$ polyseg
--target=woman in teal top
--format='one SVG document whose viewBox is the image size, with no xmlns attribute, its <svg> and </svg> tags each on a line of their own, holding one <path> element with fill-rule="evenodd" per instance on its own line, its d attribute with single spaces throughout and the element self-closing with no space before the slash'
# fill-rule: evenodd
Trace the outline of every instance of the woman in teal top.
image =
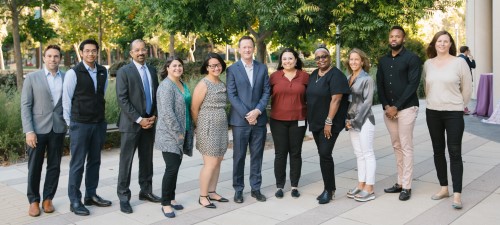
<svg viewBox="0 0 500 225">
<path fill-rule="evenodd" d="M 183 70 L 183 63 L 181 59 L 177 57 L 168 57 L 161 75 L 163 80 L 160 85 L 157 92 L 157 98 L 158 120 L 156 128 L 156 132 L 154 148 L 161 151 L 166 165 L 162 183 L 162 211 L 166 217 L 172 218 L 176 216 L 173 210 L 182 210 L 184 207 L 175 201 L 175 191 L 178 173 L 183 154 L 192 156 L 193 144 L 193 129 L 190 112 L 191 100 L 191 95 L 186 84 L 180 80 Z"/>
</svg>

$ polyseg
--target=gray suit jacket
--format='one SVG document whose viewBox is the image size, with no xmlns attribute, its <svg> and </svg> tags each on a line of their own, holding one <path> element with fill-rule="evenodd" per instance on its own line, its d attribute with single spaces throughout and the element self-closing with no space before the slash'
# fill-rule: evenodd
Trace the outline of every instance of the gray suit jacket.
<svg viewBox="0 0 500 225">
<path fill-rule="evenodd" d="M 23 132 L 26 133 L 32 131 L 38 134 L 44 134 L 48 133 L 52 130 L 56 133 L 66 133 L 66 124 L 63 118 L 62 96 L 58 99 L 52 99 L 52 97 L 44 70 L 43 69 L 38 71 L 28 74 L 23 84 L 23 87 L 21 99 L 21 116 L 23 128 Z M 61 71 L 62 77 L 64 81 L 64 73 Z M 53 103 L 54 101 L 58 102 L 54 107 Z"/>
<path fill-rule="evenodd" d="M 156 102 L 156 93 L 159 85 L 156 67 L 147 64 L 147 67 L 151 76 L 152 100 L 152 115 L 146 115 L 146 104 L 143 83 L 139 72 L 133 61 L 118 70 L 116 80 L 116 94 L 119 106 L 121 110 L 117 124 L 120 132 L 137 132 L 141 129 L 140 125 L 135 122 L 140 117 L 149 117 L 153 115 L 157 115 Z"/>
</svg>

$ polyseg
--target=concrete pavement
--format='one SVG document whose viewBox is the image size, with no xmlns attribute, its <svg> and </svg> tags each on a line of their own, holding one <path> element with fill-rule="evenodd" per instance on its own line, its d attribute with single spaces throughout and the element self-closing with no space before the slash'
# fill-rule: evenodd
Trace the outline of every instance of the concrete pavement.
<svg viewBox="0 0 500 225">
<path fill-rule="evenodd" d="M 318 205 L 315 197 L 323 191 L 323 186 L 316 147 L 313 140 L 304 141 L 302 175 L 299 186 L 301 197 L 297 199 L 291 198 L 289 182 L 285 188 L 285 197 L 281 199 L 274 198 L 275 182 L 273 166 L 274 150 L 266 150 L 264 154 L 262 193 L 268 197 L 267 202 L 258 202 L 250 196 L 248 184 L 248 156 L 246 170 L 246 185 L 243 204 L 233 203 L 232 174 L 232 151 L 229 149 L 223 162 L 217 192 L 231 200 L 229 203 L 216 203 L 218 209 L 206 209 L 198 205 L 198 175 L 203 162 L 200 155 L 196 150 L 193 157 L 185 157 L 180 170 L 177 188 L 177 201 L 185 206 L 184 210 L 176 212 L 178 217 L 170 220 L 162 215 L 160 205 L 138 200 L 139 186 L 137 182 L 137 156 L 134 162 L 131 186 L 133 214 L 124 214 L 120 212 L 116 189 L 118 169 L 118 149 L 103 151 L 99 187 L 97 193 L 104 198 L 113 201 L 113 206 L 105 208 L 88 207 L 92 215 L 84 217 L 77 216 L 70 212 L 67 191 L 69 156 L 63 157 L 58 191 L 53 201 L 56 211 L 51 214 L 43 213 L 36 219 L 27 215 L 28 203 L 26 196 L 27 164 L 23 163 L 0 168 L 0 224 L 101 224 L 105 225 L 120 224 L 295 224 L 340 224 L 344 225 L 381 224 L 498 224 L 500 220 L 500 178 L 500 127 L 477 123 L 473 125 L 475 129 L 487 129 L 491 135 L 486 138 L 480 136 L 481 132 L 472 132 L 466 129 L 463 140 L 464 177 L 463 182 L 463 210 L 452 210 L 452 198 L 435 201 L 429 197 L 440 189 L 433 161 L 431 144 L 425 120 L 425 106 L 422 100 L 414 134 L 415 151 L 414 164 L 414 176 L 411 200 L 404 202 L 398 200 L 398 194 L 385 194 L 382 189 L 393 185 L 396 181 L 396 169 L 395 160 L 388 133 L 382 118 L 382 110 L 379 105 L 373 107 L 376 118 L 376 131 L 374 144 L 377 161 L 377 171 L 375 189 L 376 199 L 366 203 L 361 203 L 345 197 L 347 190 L 355 186 L 357 181 L 356 161 L 347 132 L 341 132 L 333 153 L 337 188 L 335 200 L 327 205 Z M 160 152 L 154 152 L 154 193 L 160 195 L 164 164 Z M 470 116 L 466 117 L 466 127 L 477 118 Z"/>
</svg>

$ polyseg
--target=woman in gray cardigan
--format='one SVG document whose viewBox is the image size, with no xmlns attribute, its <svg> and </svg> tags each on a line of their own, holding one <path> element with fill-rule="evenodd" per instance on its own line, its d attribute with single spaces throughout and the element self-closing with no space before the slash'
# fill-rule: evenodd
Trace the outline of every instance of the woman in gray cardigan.
<svg viewBox="0 0 500 225">
<path fill-rule="evenodd" d="M 374 189 L 375 178 L 376 162 L 373 147 L 374 131 L 375 119 L 371 107 L 373 102 L 374 88 L 374 81 L 368 73 L 370 66 L 369 60 L 365 53 L 360 49 L 354 48 L 348 53 L 348 63 L 347 67 L 350 75 L 348 78 L 351 91 L 351 95 L 349 99 L 350 103 L 347 114 L 346 127 L 349 131 L 353 148 L 357 159 L 358 175 L 358 185 L 347 193 L 347 197 L 352 198 L 358 201 L 366 202 L 375 199 Z"/>
<path fill-rule="evenodd" d="M 158 120 L 156 128 L 156 132 L 154 148 L 161 151 L 166 165 L 162 183 L 162 211 L 166 217 L 172 218 L 176 216 L 173 210 L 182 210 L 184 207 L 175 201 L 175 191 L 178 173 L 183 154 L 192 156 L 193 144 L 193 129 L 190 112 L 191 99 L 191 95 L 187 85 L 181 82 L 180 78 L 183 72 L 183 61 L 177 57 L 168 57 L 161 75 L 163 79 L 157 91 L 157 100 Z"/>
</svg>

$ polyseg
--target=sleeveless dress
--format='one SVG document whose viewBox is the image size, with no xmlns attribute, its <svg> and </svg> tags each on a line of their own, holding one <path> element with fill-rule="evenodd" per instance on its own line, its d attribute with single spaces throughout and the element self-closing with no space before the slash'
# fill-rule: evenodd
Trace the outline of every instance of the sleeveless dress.
<svg viewBox="0 0 500 225">
<path fill-rule="evenodd" d="M 226 85 L 222 82 L 216 84 L 211 82 L 206 78 L 201 79 L 207 86 L 207 92 L 200 108 L 196 131 L 196 147 L 200 152 L 203 155 L 218 157 L 224 156 L 228 146 L 228 122 L 225 109 L 227 100 Z"/>
</svg>

